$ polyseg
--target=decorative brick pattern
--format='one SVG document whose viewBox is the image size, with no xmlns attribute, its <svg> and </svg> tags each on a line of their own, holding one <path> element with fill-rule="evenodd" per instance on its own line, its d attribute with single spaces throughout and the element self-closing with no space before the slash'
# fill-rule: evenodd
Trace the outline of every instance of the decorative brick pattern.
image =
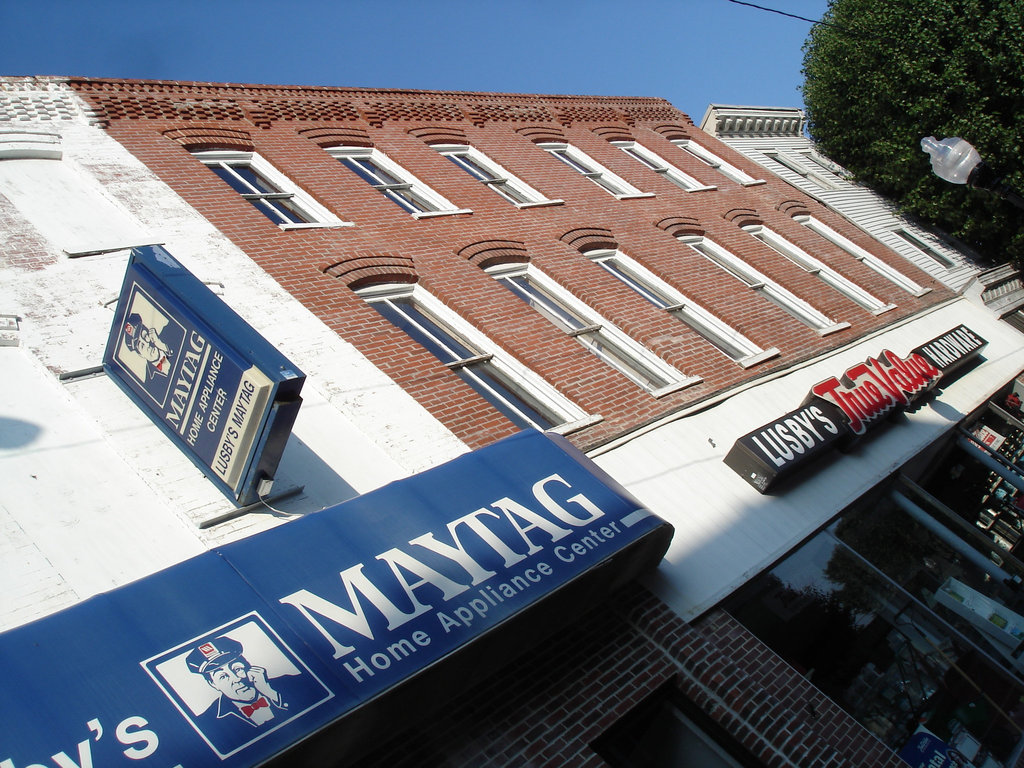
<svg viewBox="0 0 1024 768">
<path fill-rule="evenodd" d="M 781 201 L 776 205 L 776 209 L 785 214 L 791 217 L 810 215 L 809 207 L 805 201 L 795 200 L 790 199 Z"/>
<path fill-rule="evenodd" d="M 94 99 L 93 104 L 99 117 L 106 122 L 122 119 L 165 119 L 189 121 L 206 121 L 210 120 L 231 121 L 241 121 L 246 119 L 246 113 L 238 103 L 231 99 L 209 100 L 185 100 L 169 98 L 135 97 L 113 95 Z"/>
<path fill-rule="evenodd" d="M 593 107 L 580 106 L 563 108 L 558 111 L 557 120 L 567 126 L 582 122 L 599 122 L 619 120 L 622 116 L 617 110 L 606 107 Z"/>
<path fill-rule="evenodd" d="M 579 252 L 584 253 L 591 250 L 608 249 L 616 249 L 618 245 L 611 231 L 603 228 L 581 228 L 572 230 L 561 235 L 560 239 Z"/>
<path fill-rule="evenodd" d="M 178 128 L 163 132 L 163 135 L 172 140 L 191 150 L 211 148 L 236 149 L 243 151 L 250 151 L 254 148 L 251 135 L 248 131 L 216 127 L 195 126 L 197 127 Z"/>
<path fill-rule="evenodd" d="M 740 227 L 763 224 L 762 220 L 755 210 L 747 208 L 735 208 L 725 212 L 721 215 L 725 220 L 733 223 Z"/>
<path fill-rule="evenodd" d="M 476 103 L 471 108 L 470 113 L 473 124 L 482 126 L 488 122 L 545 122 L 554 120 L 552 113 L 543 107 L 514 105 Z"/>
<path fill-rule="evenodd" d="M 373 147 L 373 143 L 366 131 L 355 127 L 337 128 L 314 128 L 299 130 L 299 135 L 309 139 L 321 147 L 346 146 Z"/>
<path fill-rule="evenodd" d="M 517 129 L 516 132 L 525 137 L 534 143 L 551 142 L 566 142 L 566 137 L 562 131 L 552 126 L 530 126 Z"/>
<path fill-rule="evenodd" d="M 657 222 L 656 226 L 672 235 L 673 237 L 694 236 L 704 236 L 705 230 L 700 224 L 698 220 L 692 217 L 675 216 L 663 219 Z"/>
<path fill-rule="evenodd" d="M 686 140 L 690 139 L 690 131 L 684 126 L 676 124 L 664 124 L 653 127 L 653 131 L 663 136 L 670 141 L 675 140 Z"/>
<path fill-rule="evenodd" d="M 465 118 L 461 109 L 457 104 L 442 104 L 427 102 L 406 102 L 373 102 L 368 106 L 381 120 L 396 121 L 459 121 Z"/>
<path fill-rule="evenodd" d="M 476 242 L 461 249 L 457 252 L 470 262 L 484 269 L 497 264 L 506 263 L 527 263 L 530 258 L 524 243 L 516 241 L 504 241 L 495 240 Z"/>
<path fill-rule="evenodd" d="M 260 102 L 261 111 L 270 119 L 276 121 L 308 121 L 312 122 L 333 121 L 351 121 L 359 119 L 359 111 L 353 104 L 343 101 L 315 100 L 268 100 Z"/>
<path fill-rule="evenodd" d="M 634 137 L 626 126 L 612 125 L 604 125 L 593 128 L 594 133 L 607 141 L 633 141 Z"/>
<path fill-rule="evenodd" d="M 412 258 L 384 253 L 368 253 L 358 252 L 343 261 L 327 265 L 321 270 L 327 275 L 338 278 L 345 285 L 353 290 L 377 283 L 415 283 L 419 279 Z"/>
<path fill-rule="evenodd" d="M 423 141 L 428 145 L 435 144 L 467 144 L 468 140 L 464 131 L 446 126 L 430 126 L 410 129 L 409 133 Z"/>
</svg>

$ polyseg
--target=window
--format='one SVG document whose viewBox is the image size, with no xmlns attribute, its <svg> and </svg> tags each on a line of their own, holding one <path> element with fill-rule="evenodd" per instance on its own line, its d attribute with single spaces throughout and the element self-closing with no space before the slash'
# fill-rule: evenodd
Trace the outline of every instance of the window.
<svg viewBox="0 0 1024 768">
<path fill-rule="evenodd" d="M 730 164 L 700 145 L 688 139 L 672 140 L 671 142 L 703 163 L 715 169 L 728 178 L 743 185 L 752 185 L 766 183 L 762 180 L 755 179 L 738 168 Z"/>
<path fill-rule="evenodd" d="M 656 307 L 667 311 L 731 359 L 747 367 L 780 354 L 778 349 L 763 350 L 753 342 L 689 299 L 634 260 L 618 251 L 610 250 L 592 250 L 585 255 Z"/>
<path fill-rule="evenodd" d="M 283 175 L 254 152 L 216 151 L 193 152 L 194 156 L 209 168 L 269 219 L 283 229 L 334 226 L 352 226 L 347 222 L 343 222 L 299 190 Z"/>
<path fill-rule="evenodd" d="M 492 342 L 444 306 L 441 302 L 416 285 L 380 285 L 360 290 L 359 294 L 385 318 L 419 344 L 450 369 L 507 418 L 521 428 L 547 429 L 561 425 L 556 431 L 562 432 L 591 423 L 580 409 L 555 391 L 540 378 L 505 354 L 497 350 Z"/>
<path fill-rule="evenodd" d="M 610 142 L 642 164 L 660 174 L 676 185 L 688 192 L 706 190 L 713 190 L 717 187 L 702 184 L 701 182 L 668 163 L 655 153 L 634 142 Z"/>
<path fill-rule="evenodd" d="M 877 315 L 894 308 L 895 304 L 886 304 L 837 272 L 771 230 L 759 225 L 743 227 L 749 233 L 807 272 L 814 274 L 823 281 L 865 309 Z"/>
<path fill-rule="evenodd" d="M 574 338 L 587 350 L 647 391 L 657 396 L 674 391 L 700 380 L 693 377 L 686 377 L 607 321 L 534 268 L 518 264 L 492 268 L 487 271 L 520 298 L 565 333 Z"/>
<path fill-rule="evenodd" d="M 806 167 L 802 164 L 780 152 L 765 149 L 764 154 L 768 159 L 797 174 L 818 186 L 827 189 L 834 189 L 835 186 L 824 174 Z"/>
<path fill-rule="evenodd" d="M 599 164 L 583 152 L 570 145 L 561 143 L 542 143 L 537 145 L 577 172 L 618 198 L 623 199 L 635 197 L 651 197 L 653 193 L 644 193 Z"/>
<path fill-rule="evenodd" d="M 918 284 L 908 277 L 826 225 L 809 216 L 801 216 L 794 219 L 843 250 L 907 292 L 915 296 L 921 296 L 932 290 Z"/>
<path fill-rule="evenodd" d="M 803 158 L 813 165 L 830 175 L 825 178 L 835 177 L 846 180 L 848 176 L 846 172 L 839 166 L 811 151 L 805 151 L 800 153 Z"/>
<path fill-rule="evenodd" d="M 763 294 L 765 298 L 778 306 L 796 319 L 824 335 L 849 327 L 849 323 L 836 323 L 810 305 L 745 262 L 715 243 L 705 238 L 680 238 L 680 240 L 750 288 Z"/>
<path fill-rule="evenodd" d="M 944 268 L 948 269 L 954 267 L 954 262 L 944 254 L 931 245 L 920 236 L 910 230 L 904 229 L 897 229 L 892 232 L 905 243 L 909 245 L 917 251 L 923 253 Z"/>
<path fill-rule="evenodd" d="M 397 205 L 418 218 L 431 216 L 471 212 L 457 207 L 375 149 L 363 147 L 334 147 L 326 150 L 329 154 L 337 159 L 354 173 Z"/>
<path fill-rule="evenodd" d="M 466 145 L 432 145 L 434 149 L 472 177 L 487 186 L 508 201 L 519 207 L 525 207 L 558 204 L 561 200 L 549 200 L 540 192 L 513 176 L 492 160 L 474 148 Z"/>
</svg>

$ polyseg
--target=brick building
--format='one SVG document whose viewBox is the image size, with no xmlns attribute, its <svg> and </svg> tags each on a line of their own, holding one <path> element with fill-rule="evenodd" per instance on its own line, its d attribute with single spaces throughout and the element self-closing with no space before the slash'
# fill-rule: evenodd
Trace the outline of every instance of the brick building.
<svg viewBox="0 0 1024 768">
<path fill-rule="evenodd" d="M 572 433 L 574 443 L 588 450 L 635 428 L 756 378 L 821 354 L 949 298 L 941 285 L 858 231 L 848 235 L 876 258 L 858 261 L 793 220 L 813 208 L 823 224 L 843 229 L 842 219 L 736 156 L 726 165 L 693 137 L 699 134 L 687 117 L 662 100 L 479 95 L 80 80 L 71 85 L 94 109 L 94 118 L 311 311 L 396 381 L 470 446 L 483 445 L 518 428 L 441 370 L 435 359 L 367 306 L 357 290 L 378 284 L 415 285 L 481 333 L 509 358 L 507 368 L 530 371 L 545 382 L 531 382 L 546 424 Z M 550 293 L 570 287 L 586 316 L 619 329 L 659 359 L 632 363 L 649 382 L 642 387 L 596 356 L 510 292 L 498 289 L 488 269 L 525 265 L 530 283 Z M 643 301 L 593 259 L 616 249 L 640 266 L 683 295 L 670 297 L 702 313 L 672 317 L 659 306 Z M 227 173 L 218 163 L 261 171 L 293 198 L 294 210 L 268 215 L 224 189 L 224 182 L 202 165 Z M 824 272 L 815 273 L 745 231 L 758 226 L 809 252 L 853 283 L 848 292 L 821 289 Z M 729 354 L 678 321 L 705 322 Z M 720 246 L 711 253 L 688 246 L 690 241 Z M 508 183 L 480 181 L 487 173 Z"/>
<path fill-rule="evenodd" d="M 1023 570 L 1008 550 L 995 571 L 978 563 L 999 541 L 965 533 L 934 509 L 937 468 L 985 482 L 993 471 L 956 442 L 962 425 L 1014 437 L 1018 415 L 988 406 L 1011 391 L 1024 362 L 1018 333 L 825 205 L 708 135 L 664 100 L 43 78 L 5 81 L 0 153 L 0 202 L 13 234 L 2 246 L 14 340 L 8 409 L 33 390 L 33 408 L 84 421 L 78 432 L 59 432 L 54 449 L 105 481 L 116 462 L 132 493 L 115 502 L 99 487 L 81 501 L 108 514 L 71 527 L 87 540 L 104 540 L 113 526 L 132 558 L 73 557 L 59 522 L 37 531 L 19 514 L 11 522 L 39 564 L 17 570 L 18 584 L 57 583 L 63 597 L 40 606 L 29 587 L 3 611 L 12 630 L 90 596 L 212 551 L 296 527 L 257 509 L 225 510 L 222 497 L 106 380 L 75 377 L 98 359 L 111 321 L 95 297 L 115 295 L 127 247 L 160 243 L 309 375 L 302 409 L 275 483 L 287 492 L 274 506 L 299 517 L 534 427 L 560 433 L 676 531 L 659 570 L 603 599 L 580 600 L 571 625 L 495 634 L 517 652 L 464 670 L 446 694 L 402 682 L 372 712 L 365 706 L 276 757 L 280 764 L 439 765 L 663 765 L 675 749 L 713 765 L 893 765 L 918 721 L 996 766 L 1016 759 L 1019 672 L 999 649 L 971 634 L 971 617 L 940 613 L 934 597 L 952 578 L 1009 610 Z M 960 326 L 986 343 L 984 357 L 944 381 L 926 405 L 896 413 L 846 456 L 833 451 L 765 495 L 724 461 L 735 443 L 794 410 L 814 386 L 890 349 L 901 359 Z M 930 566 L 891 573 L 864 542 L 880 525 L 872 514 L 895 505 L 911 516 L 904 526 Z M 66 246 L 55 210 L 69 184 L 79 184 L 67 200 L 104 199 L 103 210 L 83 205 L 78 245 Z M 47 488 L 0 500 L 56 507 L 83 493 L 81 482 L 47 475 Z M 779 463 L 794 460 L 813 427 L 781 433 L 773 426 Z M 15 444 L 5 457 L 25 488 L 39 458 Z M 982 702 L 991 718 L 981 725 L 956 710 Z M 816 553 L 854 552 L 814 572 Z M 76 181 L 45 186 L 57 164 Z M 910 615 L 921 637 L 900 645 Z M 19 768 L 38 756 L 0 754 Z M 832 603 L 825 582 L 850 588 Z M 102 446 L 90 457 L 74 447 L 84 442 Z M 913 684 L 890 679 L 903 664 Z M 126 529 L 141 501 L 146 515 Z M 349 735 L 356 717 L 366 738 Z"/>
</svg>

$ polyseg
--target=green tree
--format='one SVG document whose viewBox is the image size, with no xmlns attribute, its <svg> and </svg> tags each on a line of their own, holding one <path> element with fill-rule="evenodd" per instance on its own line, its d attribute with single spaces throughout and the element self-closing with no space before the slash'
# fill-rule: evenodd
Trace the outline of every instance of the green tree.
<svg viewBox="0 0 1024 768">
<path fill-rule="evenodd" d="M 859 179 L 896 202 L 901 209 L 956 236 L 993 262 L 1024 261 L 1024 212 L 987 192 L 947 183 L 932 175 L 928 156 L 919 148 L 922 136 L 960 136 L 973 144 L 985 159 L 1016 191 L 1024 190 L 1024 1 L 1012 0 L 832 0 L 821 22 L 814 26 L 804 47 L 803 92 L 811 135 L 823 153 L 845 166 Z"/>
</svg>

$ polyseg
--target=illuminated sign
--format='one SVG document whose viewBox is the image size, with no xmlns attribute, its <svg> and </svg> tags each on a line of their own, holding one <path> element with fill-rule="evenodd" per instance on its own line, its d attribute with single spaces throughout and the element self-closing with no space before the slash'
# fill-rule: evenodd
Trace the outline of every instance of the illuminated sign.
<svg viewBox="0 0 1024 768">
<path fill-rule="evenodd" d="M 962 324 L 911 352 L 905 359 L 888 350 L 847 369 L 841 377 L 833 377 L 814 385 L 800 408 L 739 438 L 723 461 L 760 492 L 765 492 L 782 478 L 834 447 L 843 447 L 865 433 L 882 419 L 899 409 L 907 409 L 936 386 L 941 379 L 977 357 L 987 342 Z"/>
<path fill-rule="evenodd" d="M 0 659 L 5 659 L 5 690 L 18 693 L 0 697 L 0 767 L 63 766 L 256 766 L 327 729 L 333 762 L 356 764 L 342 749 L 373 746 L 373 723 L 390 734 L 409 724 L 424 695 L 404 686 L 429 674 L 430 690 L 451 697 L 604 599 L 604 595 L 660 562 L 673 531 L 562 439 L 529 430 L 424 473 L 218 549 L 0 636 Z M 292 764 L 320 764 L 297 758 Z"/>
<path fill-rule="evenodd" d="M 299 395 L 305 378 L 301 372 L 160 246 L 132 249 L 104 358 L 104 370 L 221 489 L 243 505 L 258 501 L 257 484 L 272 479 L 301 402 Z"/>
</svg>

